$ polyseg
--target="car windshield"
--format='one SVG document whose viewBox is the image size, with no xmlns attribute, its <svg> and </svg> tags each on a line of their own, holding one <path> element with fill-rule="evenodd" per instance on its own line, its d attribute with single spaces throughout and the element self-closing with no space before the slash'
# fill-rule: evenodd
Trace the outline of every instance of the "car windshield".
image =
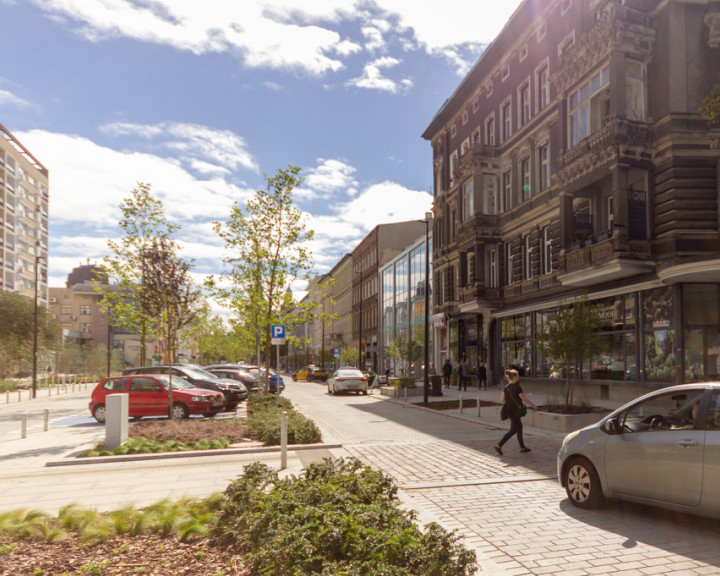
<svg viewBox="0 0 720 576">
<path fill-rule="evenodd" d="M 192 366 L 182 366 L 182 370 L 190 376 L 194 378 L 201 379 L 210 379 L 212 380 L 217 379 L 217 376 L 208 371 L 198 367 Z"/>
<path fill-rule="evenodd" d="M 172 389 L 185 389 L 193 387 L 188 381 L 181 377 L 177 376 L 172 376 Z M 168 387 L 170 383 L 170 379 L 168 375 L 156 375 L 155 377 L 160 381 L 161 381 L 165 388 L 169 388 Z"/>
</svg>

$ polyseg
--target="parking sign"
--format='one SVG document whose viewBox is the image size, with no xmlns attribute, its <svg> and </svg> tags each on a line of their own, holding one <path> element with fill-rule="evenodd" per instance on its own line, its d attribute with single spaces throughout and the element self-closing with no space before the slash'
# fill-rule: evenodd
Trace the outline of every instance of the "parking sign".
<svg viewBox="0 0 720 576">
<path fill-rule="evenodd" d="M 281 345 L 285 343 L 285 325 L 271 325 L 271 345 Z"/>
</svg>

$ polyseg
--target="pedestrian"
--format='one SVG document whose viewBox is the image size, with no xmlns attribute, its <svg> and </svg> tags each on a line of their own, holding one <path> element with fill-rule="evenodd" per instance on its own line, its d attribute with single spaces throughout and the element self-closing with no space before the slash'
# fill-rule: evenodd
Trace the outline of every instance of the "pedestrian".
<svg viewBox="0 0 720 576">
<path fill-rule="evenodd" d="M 457 369 L 458 379 L 458 388 L 459 392 L 464 386 L 464 390 L 467 391 L 468 368 L 464 358 L 462 358 L 459 363 Z"/>
<path fill-rule="evenodd" d="M 486 389 L 486 391 L 488 387 L 487 382 L 487 371 L 483 362 L 478 368 L 478 383 L 479 389 Z"/>
<path fill-rule="evenodd" d="M 430 376 L 432 376 L 436 375 L 436 371 L 435 367 L 433 363 L 431 363 L 430 366 Z"/>
<path fill-rule="evenodd" d="M 507 369 L 504 374 L 508 382 L 502 391 L 500 401 L 502 405 L 502 410 L 510 420 L 511 424 L 509 431 L 503 436 L 499 443 L 494 446 L 495 451 L 501 456 L 503 456 L 502 447 L 513 435 L 517 435 L 517 439 L 520 447 L 520 452 L 528 452 L 531 450 L 524 445 L 522 417 L 526 412 L 525 403 L 531 406 L 537 411 L 537 406 L 524 395 L 520 382 L 520 377 L 517 369 Z"/>
<path fill-rule="evenodd" d="M 442 367 L 442 371 L 444 386 L 446 389 L 450 387 L 450 377 L 452 373 L 452 365 L 449 359 L 446 359 Z"/>
</svg>

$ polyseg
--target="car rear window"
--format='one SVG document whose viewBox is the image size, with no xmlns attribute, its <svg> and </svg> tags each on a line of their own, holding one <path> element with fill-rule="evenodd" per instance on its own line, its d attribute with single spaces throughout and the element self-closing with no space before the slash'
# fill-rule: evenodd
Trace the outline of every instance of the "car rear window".
<svg viewBox="0 0 720 576">
<path fill-rule="evenodd" d="M 126 387 L 126 379 L 124 378 L 117 379 L 107 380 L 103 386 L 103 389 L 111 391 L 125 391 Z"/>
<path fill-rule="evenodd" d="M 158 388 L 159 388 L 159 384 L 154 379 L 143 377 L 135 377 L 131 379 L 130 388 L 131 391 L 140 392 L 151 392 Z"/>
</svg>

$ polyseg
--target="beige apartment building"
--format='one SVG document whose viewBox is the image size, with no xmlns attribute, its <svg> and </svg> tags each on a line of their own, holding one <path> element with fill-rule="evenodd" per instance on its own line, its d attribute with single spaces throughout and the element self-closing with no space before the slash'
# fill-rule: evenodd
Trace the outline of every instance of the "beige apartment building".
<svg viewBox="0 0 720 576">
<path fill-rule="evenodd" d="M 518 366 L 526 381 L 549 385 L 552 359 L 543 357 L 534 340 L 536 327 L 551 320 L 559 303 L 586 295 L 604 318 L 602 353 L 584 360 L 581 376 L 589 394 L 618 399 L 676 381 L 720 379 L 720 131 L 697 112 L 720 75 L 720 0 L 525 0 L 431 121 L 423 135 L 432 146 L 434 179 L 433 310 L 441 356 L 487 363 L 496 383 L 507 366 Z"/>
<path fill-rule="evenodd" d="M 48 216 L 49 212 L 48 171 L 9 130 L 0 123 L 0 220 L 0 289 L 4 291 L 14 291 L 32 298 L 36 296 L 40 304 L 46 305 L 48 298 L 47 272 L 48 266 Z"/>
</svg>

